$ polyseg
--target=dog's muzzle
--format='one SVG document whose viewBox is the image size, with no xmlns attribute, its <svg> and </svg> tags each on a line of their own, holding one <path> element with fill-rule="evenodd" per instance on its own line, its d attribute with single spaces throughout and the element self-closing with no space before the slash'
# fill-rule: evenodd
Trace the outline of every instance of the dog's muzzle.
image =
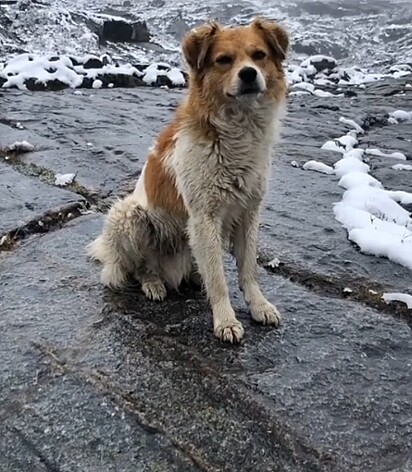
<svg viewBox="0 0 412 472">
<path fill-rule="evenodd" d="M 253 102 L 261 96 L 265 91 L 265 81 L 261 73 L 253 67 L 249 66 L 244 66 L 238 72 L 231 91 L 227 93 L 229 97 L 248 102 Z"/>
</svg>

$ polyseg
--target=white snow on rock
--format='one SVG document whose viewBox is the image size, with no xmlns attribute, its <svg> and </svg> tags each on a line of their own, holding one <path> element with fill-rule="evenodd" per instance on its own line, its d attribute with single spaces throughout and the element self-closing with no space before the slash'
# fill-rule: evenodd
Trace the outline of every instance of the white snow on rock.
<svg viewBox="0 0 412 472">
<path fill-rule="evenodd" d="M 295 84 L 290 88 L 295 89 L 297 89 L 296 88 L 305 90 L 311 93 L 314 91 L 315 87 L 314 85 L 308 82 L 300 82 Z"/>
<path fill-rule="evenodd" d="M 339 185 L 346 189 L 340 202 L 334 205 L 335 218 L 341 223 L 348 233 L 348 239 L 356 244 L 363 253 L 380 257 L 385 257 L 412 270 L 412 219 L 409 211 L 401 206 L 412 204 L 412 193 L 395 190 L 385 190 L 381 182 L 375 178 L 369 175 L 370 167 L 363 160 L 364 155 L 376 155 L 401 159 L 407 159 L 402 153 L 383 153 L 379 150 L 364 150 L 356 147 L 358 143 L 357 134 L 363 134 L 363 130 L 355 121 L 341 117 L 340 122 L 346 124 L 354 129 L 344 136 L 328 141 L 321 148 L 342 153 L 342 158 L 334 164 L 334 174 L 340 178 Z M 302 168 L 314 168 L 319 171 L 320 162 L 310 161 Z M 403 170 L 412 170 L 412 166 L 404 164 L 398 164 L 392 168 Z M 410 112 L 394 113 L 400 119 L 407 119 L 405 114 Z"/>
<path fill-rule="evenodd" d="M 393 111 L 395 112 L 390 113 L 390 116 L 399 122 L 402 122 L 412 120 L 412 111 L 399 110 Z"/>
<path fill-rule="evenodd" d="M 8 148 L 5 148 L 9 151 L 16 152 L 30 152 L 34 150 L 34 145 L 26 141 L 17 141 L 12 144 L 6 147 Z"/>
<path fill-rule="evenodd" d="M 338 95 L 335 95 L 329 92 L 321 90 L 322 89 L 314 89 L 313 91 L 313 95 L 323 98 L 330 97 L 335 97 Z"/>
<path fill-rule="evenodd" d="M 392 169 L 397 170 L 407 170 L 412 171 L 412 165 L 402 164 L 397 164 L 392 166 Z"/>
<path fill-rule="evenodd" d="M 55 185 L 58 186 L 65 186 L 70 184 L 74 182 L 76 175 L 77 174 L 73 173 L 62 174 L 59 173 L 55 175 Z"/>
<path fill-rule="evenodd" d="M 0 72 L 0 77 L 7 79 L 2 87 L 7 88 L 15 86 L 22 90 L 26 90 L 25 80 L 35 78 L 36 82 L 45 84 L 50 81 L 57 80 L 73 88 L 80 86 L 84 78 L 79 75 L 73 70 L 71 62 L 69 58 L 63 56 L 56 61 L 51 61 L 46 57 L 33 54 L 22 54 L 10 60 L 4 68 Z"/>
<path fill-rule="evenodd" d="M 348 190 L 356 187 L 363 186 L 370 186 L 378 188 L 382 188 L 382 184 L 378 180 L 366 173 L 357 171 L 352 171 L 345 174 L 339 181 L 338 185 Z"/>
<path fill-rule="evenodd" d="M 360 134 L 364 134 L 364 131 L 362 127 L 357 123 L 354 120 L 348 119 L 344 117 L 340 117 L 339 121 L 342 123 L 347 125 L 355 129 L 356 132 Z"/>
<path fill-rule="evenodd" d="M 364 163 L 355 157 L 349 156 L 345 156 L 345 153 L 343 158 L 334 164 L 335 173 L 338 177 L 342 177 L 346 174 L 353 172 L 364 173 L 368 173 L 370 169 L 368 165 Z"/>
<path fill-rule="evenodd" d="M 142 78 L 145 83 L 149 85 L 155 84 L 160 76 L 165 76 L 171 81 L 173 85 L 177 86 L 181 86 L 185 85 L 186 81 L 184 75 L 179 69 L 172 67 L 168 64 L 159 62 L 151 65 L 145 69 L 144 74 Z"/>
<path fill-rule="evenodd" d="M 166 74 L 173 84 L 177 86 L 181 86 L 185 85 L 186 81 L 184 76 L 180 70 L 176 68 L 171 68 L 169 72 Z"/>
<path fill-rule="evenodd" d="M 388 304 L 394 301 L 401 302 L 405 303 L 408 309 L 412 309 L 412 295 L 398 292 L 389 292 L 383 294 L 382 299 Z"/>
<path fill-rule="evenodd" d="M 333 168 L 323 163 L 319 162 L 315 160 L 311 160 L 307 162 L 301 167 L 305 170 L 308 170 L 315 171 L 326 174 L 334 174 L 335 172 Z"/>
<path fill-rule="evenodd" d="M 342 154 L 345 153 L 346 149 L 345 146 L 341 145 L 337 140 L 333 141 L 328 141 L 322 145 L 321 149 L 326 150 L 342 153 Z"/>
<path fill-rule="evenodd" d="M 53 81 L 58 81 L 72 88 L 76 88 L 82 85 L 85 78 L 93 80 L 92 88 L 101 88 L 104 84 L 101 79 L 105 76 L 128 76 L 143 77 L 144 82 L 150 85 L 155 84 L 158 76 L 167 76 L 174 86 L 184 86 L 186 82 L 185 76 L 180 70 L 165 63 L 155 63 L 147 67 L 142 71 L 130 64 L 120 65 L 110 63 L 111 59 L 106 55 L 100 57 L 89 55 L 80 57 L 74 56 L 43 56 L 35 54 L 21 54 L 10 60 L 4 66 L 0 65 L 0 78 L 6 80 L 2 87 L 16 87 L 26 91 L 26 80 L 31 79 L 38 83 L 46 84 Z"/>
<path fill-rule="evenodd" d="M 399 152 L 385 153 L 378 149 L 372 148 L 367 148 L 369 149 L 365 149 L 365 153 L 371 155 L 381 157 L 387 157 L 402 160 L 407 160 L 406 156 L 403 153 Z"/>
</svg>

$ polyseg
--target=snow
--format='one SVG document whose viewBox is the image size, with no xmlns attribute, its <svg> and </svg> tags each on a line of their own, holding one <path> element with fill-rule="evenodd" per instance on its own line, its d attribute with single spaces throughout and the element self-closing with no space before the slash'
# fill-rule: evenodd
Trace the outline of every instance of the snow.
<svg viewBox="0 0 412 472">
<path fill-rule="evenodd" d="M 339 185 L 345 189 L 340 202 L 334 204 L 333 210 L 336 218 L 348 232 L 348 239 L 356 244 L 363 253 L 380 257 L 385 257 L 412 270 L 412 221 L 410 213 L 400 205 L 412 205 L 412 193 L 396 190 L 386 190 L 380 181 L 369 175 L 370 168 L 363 160 L 364 155 L 375 155 L 405 160 L 405 156 L 400 152 L 384 153 L 377 149 L 365 149 L 357 148 L 358 142 L 357 135 L 363 133 L 363 129 L 353 120 L 342 117 L 338 121 L 353 128 L 347 134 L 322 144 L 322 149 L 334 151 L 342 154 L 341 159 L 336 162 L 333 169 L 325 165 L 328 174 L 334 174 L 340 178 Z M 316 171 L 322 172 L 324 164 L 314 161 L 309 161 L 302 168 Z M 412 166 L 398 164 L 393 168 L 412 170 Z M 404 119 L 406 115 L 402 113 L 395 113 L 398 119 Z"/>
<path fill-rule="evenodd" d="M 338 141 L 328 141 L 322 145 L 321 149 L 326 150 L 343 153 L 345 153 L 346 148 L 342 145 L 340 145 Z"/>
<path fill-rule="evenodd" d="M 392 169 L 399 170 L 408 170 L 412 171 L 412 165 L 402 164 L 397 164 L 392 166 Z"/>
<path fill-rule="evenodd" d="M 273 269 L 279 267 L 281 265 L 281 261 L 276 257 L 270 261 L 265 266 Z"/>
<path fill-rule="evenodd" d="M 364 131 L 362 127 L 357 123 L 354 120 L 348 119 L 344 117 L 340 117 L 339 121 L 342 123 L 354 128 L 357 133 L 364 134 Z"/>
<path fill-rule="evenodd" d="M 390 113 L 390 116 L 399 122 L 402 122 L 412 120 L 412 111 L 399 110 L 393 111 L 395 112 Z"/>
<path fill-rule="evenodd" d="M 313 91 L 313 95 L 323 98 L 330 97 L 335 97 L 337 96 L 329 92 L 321 90 L 322 89 L 316 89 L 314 90 Z"/>
<path fill-rule="evenodd" d="M 184 86 L 186 82 L 184 76 L 180 70 L 176 68 L 171 68 L 171 69 L 166 75 L 171 81 L 175 86 Z"/>
<path fill-rule="evenodd" d="M 357 171 L 351 171 L 342 176 L 338 184 L 339 186 L 349 190 L 350 189 L 361 186 L 370 186 L 380 188 L 382 188 L 382 184 L 378 180 L 366 173 L 361 172 Z"/>
<path fill-rule="evenodd" d="M 181 70 L 166 63 L 154 63 L 142 71 L 130 64 L 118 65 L 110 64 L 111 60 L 107 55 L 99 57 L 91 55 L 86 55 L 82 57 L 74 56 L 56 56 L 52 57 L 33 54 L 21 54 L 12 59 L 4 66 L 0 68 L 0 78 L 6 79 L 3 88 L 16 87 L 22 90 L 26 90 L 26 80 L 31 79 L 38 83 L 46 84 L 51 81 L 56 80 L 73 88 L 81 87 L 84 77 L 93 80 L 92 87 L 99 90 L 103 85 L 102 77 L 108 75 L 118 76 L 122 75 L 142 77 L 145 83 L 151 85 L 156 83 L 158 76 L 167 76 L 174 86 L 184 86 L 186 82 L 185 77 Z M 87 62 L 91 59 L 100 62 L 100 67 L 89 68 Z"/>
<path fill-rule="evenodd" d="M 383 300 L 388 304 L 393 301 L 401 302 L 405 303 L 408 309 L 412 309 L 412 295 L 398 292 L 391 292 L 387 293 L 384 293 L 382 297 Z"/>
<path fill-rule="evenodd" d="M 80 86 L 83 80 L 82 76 L 80 76 L 70 67 L 72 63 L 69 59 L 63 56 L 57 61 L 50 61 L 47 57 L 34 54 L 22 54 L 10 60 L 4 68 L 0 72 L 0 77 L 7 79 L 2 87 L 6 88 L 15 86 L 22 90 L 26 90 L 25 81 L 34 77 L 38 83 L 46 83 L 50 81 L 57 80 L 73 88 Z"/>
<path fill-rule="evenodd" d="M 364 163 L 355 157 L 349 156 L 345 156 L 340 160 L 334 164 L 335 173 L 338 177 L 342 177 L 346 174 L 353 172 L 364 173 L 368 173 L 370 169 L 368 165 Z"/>
<path fill-rule="evenodd" d="M 7 151 L 16 152 L 30 152 L 34 150 L 34 145 L 26 141 L 17 141 L 12 144 L 6 147 Z"/>
<path fill-rule="evenodd" d="M 323 163 L 313 160 L 312 160 L 305 163 L 302 168 L 305 170 L 310 170 L 315 171 L 326 174 L 334 174 L 335 172 L 333 168 Z"/>
<path fill-rule="evenodd" d="M 308 82 L 300 82 L 295 84 L 290 88 L 295 89 L 297 88 L 305 90 L 311 93 L 314 91 L 315 87 L 314 85 Z"/>
<path fill-rule="evenodd" d="M 70 184 L 73 183 L 76 176 L 76 175 L 77 174 L 73 173 L 62 174 L 59 173 L 55 175 L 55 185 L 60 186 L 65 186 Z"/>
<path fill-rule="evenodd" d="M 407 160 L 406 156 L 402 153 L 401 152 L 383 153 L 381 150 L 373 148 L 367 148 L 369 149 L 365 149 L 365 153 L 371 155 L 382 157 L 387 157 L 402 160 Z"/>
</svg>

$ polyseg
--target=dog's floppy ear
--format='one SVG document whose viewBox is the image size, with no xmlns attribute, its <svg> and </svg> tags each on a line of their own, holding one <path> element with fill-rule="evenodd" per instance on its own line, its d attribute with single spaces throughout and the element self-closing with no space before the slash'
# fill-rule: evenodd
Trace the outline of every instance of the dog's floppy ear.
<svg viewBox="0 0 412 472">
<path fill-rule="evenodd" d="M 279 59 L 283 61 L 286 57 L 286 55 L 289 45 L 289 38 L 287 33 L 285 29 L 277 23 L 267 20 L 260 18 L 258 18 L 253 21 L 252 26 L 258 30 L 265 38 L 268 44 Z"/>
<path fill-rule="evenodd" d="M 216 22 L 211 22 L 211 23 L 198 27 L 188 32 L 183 39 L 182 48 L 185 59 L 189 66 L 194 71 L 201 71 L 205 66 L 207 55 L 213 43 L 214 38 L 216 34 L 220 29 L 220 25 Z"/>
</svg>

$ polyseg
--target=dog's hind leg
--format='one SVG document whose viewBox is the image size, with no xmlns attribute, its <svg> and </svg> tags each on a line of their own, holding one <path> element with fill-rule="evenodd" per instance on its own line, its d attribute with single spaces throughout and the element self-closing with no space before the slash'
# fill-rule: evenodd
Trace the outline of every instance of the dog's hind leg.
<svg viewBox="0 0 412 472">
<path fill-rule="evenodd" d="M 146 218 L 146 210 L 141 207 L 132 194 L 124 199 L 115 203 L 108 213 L 102 234 L 88 246 L 88 253 L 91 258 L 100 261 L 103 265 L 101 280 L 104 285 L 116 289 L 120 288 L 126 284 L 128 278 L 135 273 L 136 267 L 140 265 L 142 260 L 142 248 L 139 239 L 139 234 L 141 230 L 142 224 Z"/>
</svg>

